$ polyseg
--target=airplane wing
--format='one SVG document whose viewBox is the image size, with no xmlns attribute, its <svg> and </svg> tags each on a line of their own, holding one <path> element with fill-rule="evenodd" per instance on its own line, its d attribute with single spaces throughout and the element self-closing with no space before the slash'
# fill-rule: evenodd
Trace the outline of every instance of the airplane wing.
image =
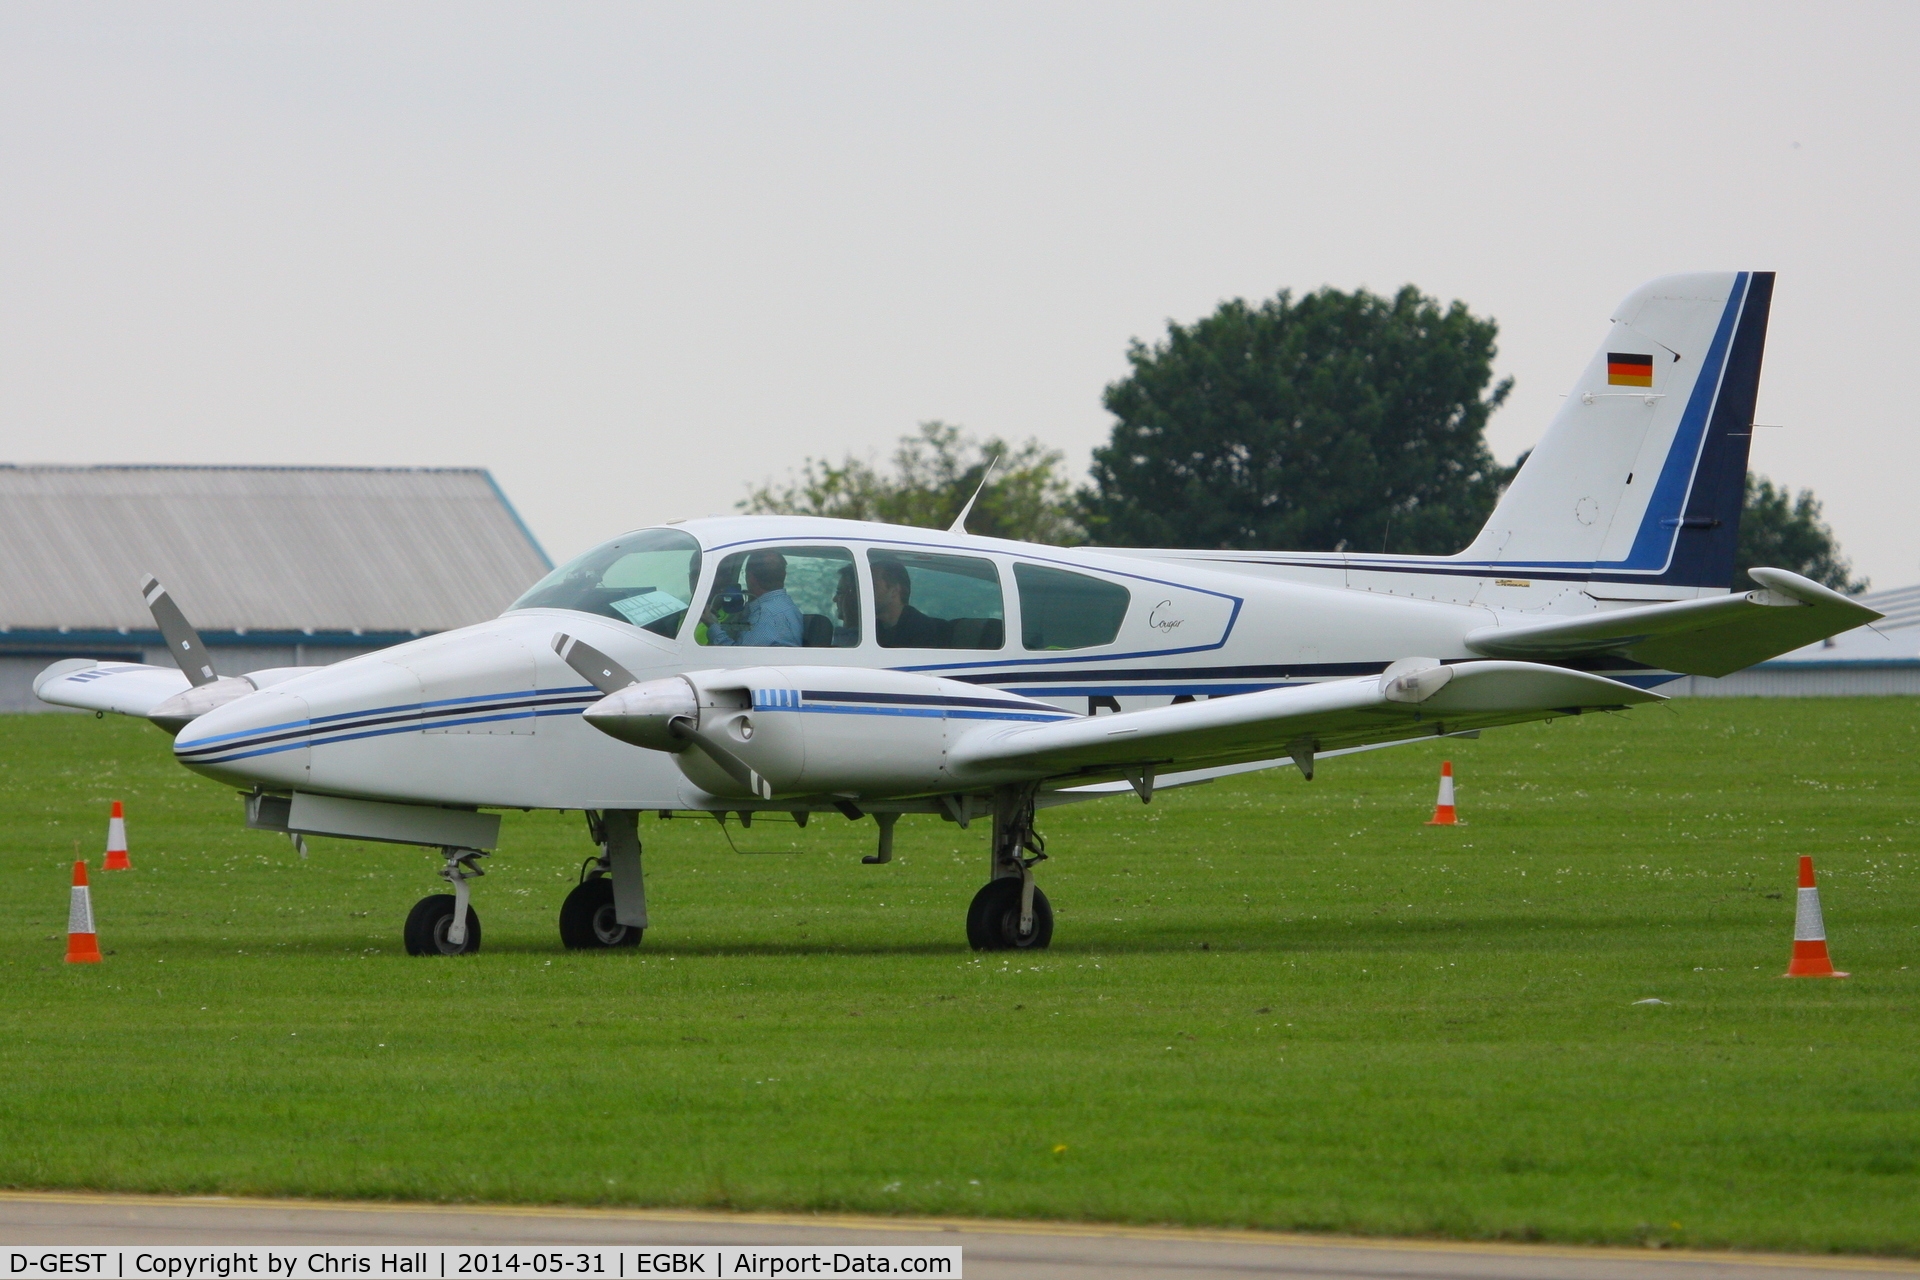
<svg viewBox="0 0 1920 1280">
<path fill-rule="evenodd" d="M 1719 597 L 1658 604 L 1548 621 L 1481 628 L 1468 634 L 1465 644 L 1475 652 L 1495 658 L 1544 659 L 1618 653 L 1650 666 L 1692 675 L 1722 676 L 1884 616 L 1802 576 L 1778 569 L 1756 568 L 1749 573 L 1764 589 Z"/>
<path fill-rule="evenodd" d="M 1168 773 L 1155 773 L 1152 790 L 1156 792 L 1206 784 L 1229 777 L 1284 767 L 1295 762 L 1290 757 L 1283 756 L 1257 761 Z M 1125 793 L 1136 788 L 1132 782 L 1122 779 L 1117 781 L 1075 783 L 1042 792 L 1036 801 L 1037 807 L 1044 808 Z M 1390 748 L 1425 739 L 1422 737 L 1317 752 L 1316 757 L 1322 759 Z M 1474 729 L 1447 735 L 1465 739 L 1478 739 L 1481 731 Z"/>
<path fill-rule="evenodd" d="M 213 682 L 194 685 L 178 667 L 71 659 L 53 663 L 35 678 L 32 689 L 41 700 L 54 705 L 146 717 L 173 733 L 189 720 L 225 702 L 321 668 L 305 666 L 262 669 L 237 677 L 214 678 Z"/>
<path fill-rule="evenodd" d="M 191 688 L 186 676 L 178 667 L 119 662 L 99 662 L 82 659 L 71 659 L 53 663 L 35 678 L 32 689 L 41 700 L 54 705 L 144 717 L 162 703 Z"/>
<path fill-rule="evenodd" d="M 1310 777 L 1314 755 L 1343 749 L 1666 700 L 1660 695 L 1591 674 L 1524 662 L 1479 660 L 1445 666 L 1432 659 L 1408 659 L 1395 664 L 1380 676 L 1302 685 L 1120 714 L 1020 726 L 983 725 L 953 744 L 948 759 L 957 775 L 1006 769 L 1039 770 L 1050 776 L 1148 769 L 1173 772 L 1290 756 Z"/>
</svg>

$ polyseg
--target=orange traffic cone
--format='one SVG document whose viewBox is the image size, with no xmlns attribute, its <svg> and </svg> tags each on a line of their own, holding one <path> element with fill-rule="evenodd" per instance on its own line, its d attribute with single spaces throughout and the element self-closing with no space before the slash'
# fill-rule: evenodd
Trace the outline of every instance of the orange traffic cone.
<svg viewBox="0 0 1920 1280">
<path fill-rule="evenodd" d="M 1827 947 L 1823 918 L 1811 857 L 1803 855 L 1800 860 L 1793 953 L 1786 976 L 1845 978 L 1850 974 L 1833 969 Z"/>
<path fill-rule="evenodd" d="M 1433 816 L 1425 825 L 1453 825 L 1457 823 L 1451 761 L 1443 761 L 1437 800 Z"/>
<path fill-rule="evenodd" d="M 82 859 L 74 863 L 73 882 L 71 890 L 67 963 L 101 963 L 103 958 L 98 946 L 90 900 L 86 866 Z"/>
<path fill-rule="evenodd" d="M 103 870 L 132 869 L 128 854 L 122 801 L 115 800 L 112 805 Z"/>
</svg>

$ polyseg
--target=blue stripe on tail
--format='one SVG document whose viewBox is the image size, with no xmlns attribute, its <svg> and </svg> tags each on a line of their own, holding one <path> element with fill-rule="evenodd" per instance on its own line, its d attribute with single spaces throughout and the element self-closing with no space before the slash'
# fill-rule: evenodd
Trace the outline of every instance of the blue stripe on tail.
<svg viewBox="0 0 1920 1280">
<path fill-rule="evenodd" d="M 1661 580 L 1680 585 L 1723 588 L 1731 585 L 1738 543 L 1753 422 L 1774 281 L 1773 272 L 1757 272 L 1752 275 L 1701 455 L 1678 527 L 1668 571 Z"/>
<path fill-rule="evenodd" d="M 1731 584 L 1744 492 L 1745 475 L 1775 273 L 1743 273 L 1739 275 L 1646 510 L 1631 552 L 1624 562 L 1597 562 L 1596 575 L 1659 569 L 1655 574 L 1634 573 L 1634 580 L 1681 586 L 1724 588 Z"/>
</svg>

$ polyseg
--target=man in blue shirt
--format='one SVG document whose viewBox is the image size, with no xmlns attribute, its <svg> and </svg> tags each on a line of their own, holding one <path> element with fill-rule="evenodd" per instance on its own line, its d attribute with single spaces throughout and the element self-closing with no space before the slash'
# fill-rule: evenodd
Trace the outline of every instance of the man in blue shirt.
<svg viewBox="0 0 1920 1280">
<path fill-rule="evenodd" d="M 800 612 L 785 590 L 787 566 L 785 557 L 776 550 L 765 549 L 752 553 L 747 560 L 745 574 L 748 602 L 744 626 L 730 626 L 718 623 L 712 604 L 708 606 L 704 616 L 709 644 L 728 646 L 800 647 L 803 642 L 803 625 Z"/>
</svg>

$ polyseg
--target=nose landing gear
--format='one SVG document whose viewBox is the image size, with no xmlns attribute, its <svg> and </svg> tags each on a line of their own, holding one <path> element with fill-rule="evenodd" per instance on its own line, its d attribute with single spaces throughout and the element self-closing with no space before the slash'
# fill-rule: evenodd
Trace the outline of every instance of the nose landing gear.
<svg viewBox="0 0 1920 1280">
<path fill-rule="evenodd" d="M 967 933 L 970 946 L 975 950 L 1044 949 L 1050 944 L 1054 921 L 1049 900 L 1034 882 L 1033 868 L 1046 858 L 1044 841 L 1033 828 L 1037 783 L 999 789 L 994 796 L 991 879 L 975 896 L 967 912 Z"/>
<path fill-rule="evenodd" d="M 446 861 L 438 874 L 452 885 L 454 893 L 431 895 L 419 901 L 409 913 L 403 933 L 407 954 L 418 956 L 470 954 L 480 949 L 481 933 L 479 918 L 470 905 L 467 881 L 485 874 L 476 861 L 489 855 L 481 851 L 448 847 L 443 849 Z"/>
</svg>

